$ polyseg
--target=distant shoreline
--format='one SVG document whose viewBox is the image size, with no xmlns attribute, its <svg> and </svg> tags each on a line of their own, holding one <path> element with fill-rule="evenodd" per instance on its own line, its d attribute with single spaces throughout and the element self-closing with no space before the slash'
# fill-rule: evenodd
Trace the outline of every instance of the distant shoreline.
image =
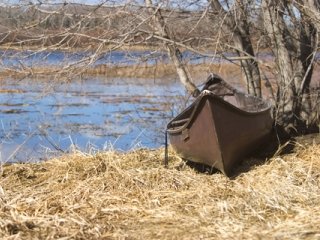
<svg viewBox="0 0 320 240">
<path fill-rule="evenodd" d="M 152 79 L 157 78 L 172 79 L 177 77 L 176 69 L 172 63 L 142 64 L 132 65 L 115 65 L 103 64 L 82 68 L 77 66 L 64 69 L 61 69 L 61 66 L 34 66 L 30 68 L 20 69 L 6 69 L 0 70 L 1 75 L 0 79 L 11 77 L 12 78 L 35 77 L 39 78 L 57 75 L 62 75 L 79 76 L 79 75 L 88 77 L 93 76 L 104 76 L 108 78 L 115 78 L 119 77 L 130 78 L 148 78 Z M 239 67 L 233 64 L 225 63 L 216 64 L 206 63 L 202 63 L 198 64 L 191 64 L 186 66 L 191 76 L 195 82 L 199 81 L 203 82 L 211 72 L 213 72 L 220 75 L 226 79 L 232 79 L 241 77 L 241 72 Z"/>
<path fill-rule="evenodd" d="M 29 45 L 31 46 L 25 45 L 21 46 L 11 45 L 4 45 L 0 46 L 0 51 L 10 50 L 23 51 L 29 51 L 27 50 L 34 51 L 59 51 L 68 52 L 89 51 L 93 51 L 97 49 L 91 45 L 86 47 L 82 47 L 62 48 L 55 47 L 57 48 L 55 48 L 51 46 L 42 46 L 36 45 L 38 46 Z M 160 48 L 155 46 L 147 45 L 149 46 L 143 45 L 127 46 L 123 46 L 118 48 L 117 46 L 110 46 L 110 45 L 103 48 L 102 51 L 145 51 L 149 50 L 152 51 L 158 49 L 162 49 Z"/>
</svg>

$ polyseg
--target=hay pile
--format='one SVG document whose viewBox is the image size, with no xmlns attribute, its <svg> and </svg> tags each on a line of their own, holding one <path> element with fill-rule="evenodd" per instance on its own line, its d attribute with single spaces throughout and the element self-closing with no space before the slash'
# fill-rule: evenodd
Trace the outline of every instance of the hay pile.
<svg viewBox="0 0 320 240">
<path fill-rule="evenodd" d="M 163 150 L 138 150 L 127 154 L 108 152 L 90 156 L 78 153 L 38 164 L 16 164 L 2 167 L 0 179 L 0 239 L 49 239 L 53 238 L 74 239 L 229 239 L 320 239 L 320 144 L 312 144 L 306 147 L 302 146 L 294 153 L 284 156 L 276 156 L 257 166 L 258 161 L 253 159 L 245 161 L 240 168 L 244 169 L 250 166 L 250 170 L 242 173 L 232 180 L 219 173 L 211 175 L 199 173 L 187 166 L 178 171 L 175 167 L 180 160 L 170 151 L 170 166 L 168 170 L 161 166 Z"/>
</svg>

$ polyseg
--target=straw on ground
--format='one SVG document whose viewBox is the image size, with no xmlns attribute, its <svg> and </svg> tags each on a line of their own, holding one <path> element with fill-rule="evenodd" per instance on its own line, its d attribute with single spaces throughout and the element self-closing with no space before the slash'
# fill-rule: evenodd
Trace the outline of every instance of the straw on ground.
<svg viewBox="0 0 320 240">
<path fill-rule="evenodd" d="M 163 159 L 163 150 L 138 150 L 127 153 L 106 152 L 92 156 L 81 153 L 77 153 L 37 164 L 32 163 L 3 166 L 0 178 L 0 239 L 50 239 L 54 238 L 71 239 L 281 239 L 320 239 L 320 145 L 315 143 L 308 146 L 301 146 L 295 152 L 285 156 L 275 156 L 262 164 L 254 165 L 260 161 L 249 159 L 242 164 L 241 169 L 251 168 L 231 180 L 219 173 L 211 175 L 199 173 L 187 166 L 179 170 L 175 168 L 180 159 L 170 150 L 170 167 L 166 169 L 160 165 Z"/>
</svg>

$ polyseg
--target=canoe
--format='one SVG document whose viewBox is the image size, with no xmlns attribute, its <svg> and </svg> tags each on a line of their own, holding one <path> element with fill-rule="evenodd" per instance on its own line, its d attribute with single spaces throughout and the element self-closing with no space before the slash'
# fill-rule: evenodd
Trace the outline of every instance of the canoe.
<svg viewBox="0 0 320 240">
<path fill-rule="evenodd" d="M 219 170 L 227 176 L 232 176 L 234 168 L 243 158 L 251 153 L 264 143 L 270 136 L 273 126 L 273 119 L 271 113 L 271 105 L 268 101 L 246 94 L 235 89 L 218 76 L 211 73 L 201 93 L 191 105 L 184 110 L 168 123 L 167 128 L 168 137 L 172 146 L 181 158 L 194 162 L 203 164 Z"/>
</svg>

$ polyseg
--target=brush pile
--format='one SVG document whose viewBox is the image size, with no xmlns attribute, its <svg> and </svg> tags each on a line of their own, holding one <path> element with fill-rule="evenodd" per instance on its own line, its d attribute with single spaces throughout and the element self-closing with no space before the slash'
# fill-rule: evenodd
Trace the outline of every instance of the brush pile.
<svg viewBox="0 0 320 240">
<path fill-rule="evenodd" d="M 179 169 L 174 168 L 180 161 L 171 150 L 168 170 L 161 165 L 163 158 L 163 149 L 155 150 L 137 150 L 129 153 L 107 152 L 92 156 L 81 153 L 75 153 L 45 162 L 7 165 L 2 167 L 0 174 L 0 239 L 54 239 L 59 238 L 70 239 L 233 239 L 320 239 L 320 144 L 299 145 L 293 153 L 283 156 L 276 156 L 265 160 L 247 159 L 239 168 L 240 173 L 231 180 L 218 172 L 212 175 L 198 172 L 188 166 Z"/>
</svg>

